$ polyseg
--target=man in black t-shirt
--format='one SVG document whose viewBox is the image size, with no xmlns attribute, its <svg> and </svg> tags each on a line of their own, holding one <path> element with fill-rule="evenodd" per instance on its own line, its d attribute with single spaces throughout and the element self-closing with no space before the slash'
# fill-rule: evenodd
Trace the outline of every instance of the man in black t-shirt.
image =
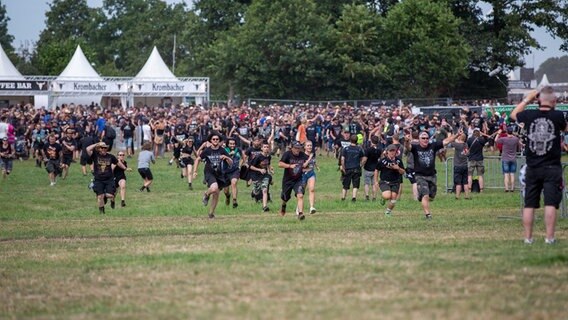
<svg viewBox="0 0 568 320">
<path fill-rule="evenodd" d="M 375 201 L 378 189 L 378 180 L 377 171 L 376 171 L 379 159 L 383 152 L 382 148 L 379 145 L 379 137 L 374 135 L 371 138 L 371 146 L 365 150 L 365 156 L 367 159 L 363 168 L 364 184 L 365 193 L 365 197 L 368 202 L 369 198 L 369 193 L 371 188 L 372 200 Z"/>
<path fill-rule="evenodd" d="M 125 120 L 124 124 L 120 127 L 121 135 L 121 141 L 124 142 L 124 145 L 126 149 L 126 154 L 128 158 L 132 158 L 131 157 L 134 153 L 134 142 L 136 141 L 134 133 L 136 127 L 133 123 L 129 116 Z"/>
<path fill-rule="evenodd" d="M 411 144 L 412 137 L 410 133 L 405 136 L 405 149 L 411 153 L 414 161 L 414 169 L 417 186 L 418 195 L 418 199 L 421 203 L 426 219 L 432 219 L 429 203 L 435 198 L 437 191 L 436 171 L 435 166 L 436 152 L 455 140 L 456 135 L 452 134 L 442 141 L 438 141 L 431 143 L 429 134 L 425 130 L 419 133 L 419 144 Z"/>
<path fill-rule="evenodd" d="M 308 157 L 302 150 L 302 146 L 298 141 L 293 141 L 291 150 L 284 153 L 278 164 L 279 168 L 285 169 L 282 181 L 282 190 L 281 195 L 282 203 L 280 213 L 283 217 L 286 213 L 286 209 L 287 203 L 290 199 L 292 190 L 294 190 L 297 200 L 297 207 L 296 212 L 299 220 L 303 220 L 305 216 L 303 212 L 303 202 L 304 190 L 305 190 L 302 178 L 303 174 L 303 168 L 307 166 Z"/>
<path fill-rule="evenodd" d="M 561 148 L 562 132 L 568 129 L 565 117 L 562 112 L 555 110 L 556 102 L 556 96 L 552 88 L 547 86 L 539 92 L 533 90 L 511 113 L 510 117 L 519 123 L 523 123 L 527 134 L 526 159 L 525 195 L 524 200 L 523 219 L 525 244 L 533 244 L 533 234 L 534 213 L 535 209 L 540 207 L 540 193 L 544 194 L 544 219 L 546 227 L 546 233 L 545 244 L 552 244 L 556 242 L 555 237 L 556 215 L 563 196 L 563 175 L 561 161 Z M 538 98 L 538 110 L 525 110 L 526 106 L 536 98 Z"/>
<path fill-rule="evenodd" d="M 469 151 L 468 154 L 468 187 L 470 191 L 472 188 L 473 176 L 475 172 L 477 173 L 480 190 L 481 193 L 483 191 L 484 183 L 483 177 L 485 168 L 484 165 L 484 160 L 483 149 L 488 140 L 484 136 L 485 134 L 481 132 L 479 128 L 475 128 L 473 131 L 473 135 L 467 139 L 466 143 Z"/>
<path fill-rule="evenodd" d="M 93 160 L 93 174 L 94 178 L 93 185 L 93 190 L 97 196 L 97 202 L 100 214 L 105 214 L 105 204 L 109 198 L 111 201 L 111 208 L 114 209 L 114 201 L 116 189 L 114 178 L 114 167 L 117 166 L 126 171 L 126 167 L 121 163 L 119 163 L 117 158 L 108 152 L 109 147 L 104 141 L 91 145 L 86 148 L 87 153 Z"/>
<path fill-rule="evenodd" d="M 44 146 L 43 153 L 43 157 L 46 162 L 45 167 L 49 177 L 50 181 L 50 186 L 56 186 L 56 178 L 61 172 L 61 155 L 62 147 L 57 141 L 56 135 L 52 133 L 48 138 L 48 142 Z"/>
<path fill-rule="evenodd" d="M 69 128 L 68 128 L 65 133 L 64 137 L 60 139 L 60 143 L 62 147 L 62 152 L 61 165 L 63 173 L 62 179 L 65 180 L 68 174 L 69 168 L 73 160 L 74 153 L 77 148 L 77 143 L 73 136 L 74 136 L 74 130 Z"/>
<path fill-rule="evenodd" d="M 250 164 L 249 171 L 252 182 L 252 193 L 255 197 L 256 201 L 262 200 L 263 212 L 268 212 L 269 210 L 267 205 L 268 201 L 268 190 L 271 179 L 271 175 L 274 171 L 271 165 L 270 144 L 267 142 L 262 142 L 262 152 L 251 159 Z"/>
<path fill-rule="evenodd" d="M 350 145 L 342 149 L 340 169 L 343 175 L 342 178 L 342 194 L 341 199 L 345 200 L 346 195 L 351 185 L 353 186 L 352 197 L 352 202 L 356 202 L 357 193 L 360 186 L 361 168 L 365 163 L 367 159 L 363 150 L 357 143 L 358 139 L 357 135 L 351 135 L 350 140 Z"/>
<path fill-rule="evenodd" d="M 378 162 L 377 168 L 380 172 L 380 179 L 379 186 L 382 193 L 381 198 L 381 203 L 383 206 L 388 199 L 389 202 L 385 214 L 386 216 L 390 216 L 393 209 L 397 201 L 402 176 L 405 172 L 402 160 L 396 155 L 400 147 L 391 143 L 386 149 L 386 156 L 381 158 Z"/>
</svg>

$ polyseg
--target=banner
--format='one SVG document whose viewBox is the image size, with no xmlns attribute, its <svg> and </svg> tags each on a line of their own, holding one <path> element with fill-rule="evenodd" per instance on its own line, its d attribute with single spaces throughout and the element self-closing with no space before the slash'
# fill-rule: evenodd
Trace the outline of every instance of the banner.
<svg viewBox="0 0 568 320">
<path fill-rule="evenodd" d="M 172 96 L 188 96 L 198 94 L 205 94 L 207 91 L 206 81 L 197 81 L 175 82 L 160 82 L 132 81 L 132 93 L 163 93 Z"/>
<path fill-rule="evenodd" d="M 0 91 L 47 91 L 50 84 L 46 81 L 0 81 Z"/>
<path fill-rule="evenodd" d="M 72 92 L 85 93 L 83 92 L 92 93 L 128 93 L 128 86 L 126 82 L 119 82 L 97 81 L 52 81 L 52 91 L 57 92 Z"/>
</svg>

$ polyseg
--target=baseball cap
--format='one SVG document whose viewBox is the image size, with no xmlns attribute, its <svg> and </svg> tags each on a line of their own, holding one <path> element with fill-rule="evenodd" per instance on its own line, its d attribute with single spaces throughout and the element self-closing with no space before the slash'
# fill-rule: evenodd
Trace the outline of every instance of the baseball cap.
<svg viewBox="0 0 568 320">
<path fill-rule="evenodd" d="M 292 148 L 301 148 L 304 146 L 300 143 L 301 142 L 295 141 L 293 142 L 292 143 Z"/>
<path fill-rule="evenodd" d="M 398 150 L 398 146 L 394 145 L 395 144 L 391 144 L 387 146 L 386 151 L 389 151 Z"/>
</svg>

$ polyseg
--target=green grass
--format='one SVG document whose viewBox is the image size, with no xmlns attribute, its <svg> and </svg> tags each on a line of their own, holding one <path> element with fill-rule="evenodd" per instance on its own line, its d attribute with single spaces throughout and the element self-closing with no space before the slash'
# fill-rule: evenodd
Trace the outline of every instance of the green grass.
<svg viewBox="0 0 568 320">
<path fill-rule="evenodd" d="M 98 214 L 94 194 L 87 189 L 89 178 L 81 176 L 79 165 L 73 164 L 69 178 L 50 188 L 45 170 L 33 167 L 32 161 L 15 163 L 13 175 L 0 183 L 0 318 L 113 318 L 282 319 L 299 318 L 320 319 L 417 318 L 504 319 L 553 319 L 565 317 L 568 297 L 568 220 L 559 218 L 557 230 L 558 245 L 543 245 L 544 229 L 542 219 L 536 220 L 535 245 L 523 246 L 518 195 L 489 190 L 470 201 L 455 201 L 452 194 L 443 193 L 443 169 L 439 175 L 439 195 L 432 205 L 435 220 L 423 221 L 419 203 L 411 200 L 407 180 L 402 200 L 397 203 L 393 217 L 387 218 L 378 202 L 363 202 L 362 192 L 357 203 L 339 201 L 340 185 L 334 161 L 321 156 L 317 187 L 317 213 L 300 222 L 290 212 L 285 218 L 277 215 L 279 200 L 273 203 L 269 214 L 261 213 L 261 207 L 250 200 L 250 189 L 240 184 L 239 208 L 235 210 L 220 203 L 215 221 L 207 220 L 207 209 L 201 205 L 201 172 L 191 193 L 176 169 L 161 158 L 153 168 L 155 182 L 150 193 L 136 192 L 142 181 L 135 171 L 128 175 L 127 208 L 108 209 L 104 216 Z M 279 198 L 281 171 L 277 169 L 272 197 Z M 295 204 L 293 200 L 288 207 L 292 213 Z"/>
</svg>

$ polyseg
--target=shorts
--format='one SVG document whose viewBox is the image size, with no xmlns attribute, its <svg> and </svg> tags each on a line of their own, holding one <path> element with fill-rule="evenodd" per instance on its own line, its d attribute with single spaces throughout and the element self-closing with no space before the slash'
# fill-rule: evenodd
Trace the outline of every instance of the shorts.
<svg viewBox="0 0 568 320">
<path fill-rule="evenodd" d="M 125 180 L 126 182 L 126 175 L 122 175 L 120 176 L 115 176 L 114 179 L 115 184 L 115 188 L 119 188 L 119 183 L 121 180 Z"/>
<path fill-rule="evenodd" d="M 502 161 L 502 171 L 504 174 L 509 173 L 516 173 L 517 169 L 517 165 L 516 161 Z"/>
<path fill-rule="evenodd" d="M 97 195 L 108 194 L 112 194 L 114 195 L 116 191 L 114 178 L 110 178 L 112 179 L 104 180 L 95 180 L 93 183 L 93 190 Z"/>
<path fill-rule="evenodd" d="M 299 179 L 295 181 L 285 181 L 283 180 L 282 184 L 281 199 L 286 202 L 291 199 L 291 194 L 292 190 L 294 190 L 296 197 L 299 193 L 303 195 L 305 190 L 304 185 L 302 182 L 302 179 Z"/>
<path fill-rule="evenodd" d="M 138 171 L 141 177 L 146 180 L 153 180 L 153 176 L 151 170 L 148 168 L 139 168 Z"/>
<path fill-rule="evenodd" d="M 303 184 L 307 184 L 308 180 L 312 178 L 312 176 L 315 180 L 316 176 L 315 170 L 310 170 L 312 171 L 305 172 L 303 173 L 302 178 L 302 182 Z"/>
<path fill-rule="evenodd" d="M 55 173 L 56 175 L 60 173 L 61 171 L 60 163 L 59 159 L 50 159 L 52 160 L 48 160 L 45 166 L 46 171 L 49 173 Z"/>
<path fill-rule="evenodd" d="M 133 146 L 133 138 L 131 137 L 127 138 L 124 138 L 124 145 L 126 149 L 134 147 Z"/>
<path fill-rule="evenodd" d="M 69 155 L 63 155 L 62 160 L 63 161 L 61 161 L 63 165 L 65 165 L 70 166 L 72 162 L 73 158 L 73 155 L 71 154 Z"/>
<path fill-rule="evenodd" d="M 380 181 L 379 183 L 379 187 L 381 191 L 381 192 L 385 192 L 389 191 L 391 192 L 398 193 L 400 189 L 400 184 L 397 180 L 396 182 Z"/>
<path fill-rule="evenodd" d="M 365 185 L 373 185 L 374 183 L 374 177 L 375 171 L 373 171 L 363 170 L 364 184 Z"/>
<path fill-rule="evenodd" d="M 0 159 L 0 169 L 7 172 L 11 172 L 13 167 L 13 160 L 11 159 Z"/>
<path fill-rule="evenodd" d="M 540 194 L 543 193 L 545 206 L 554 206 L 557 210 L 561 202 L 564 188 L 562 174 L 562 166 L 545 166 L 541 167 L 535 168 L 528 167 L 526 168 L 525 187 L 525 208 L 540 208 Z"/>
<path fill-rule="evenodd" d="M 468 167 L 466 166 L 456 166 L 458 167 L 454 167 L 454 173 L 453 177 L 454 185 L 458 186 L 464 186 L 468 184 Z"/>
<path fill-rule="evenodd" d="M 227 176 L 219 175 L 214 174 L 210 172 L 205 172 L 204 177 L 204 181 L 205 179 L 208 189 L 212 184 L 217 183 L 219 189 L 222 189 L 228 186 L 230 186 L 230 181 Z"/>
<path fill-rule="evenodd" d="M 434 199 L 437 193 L 437 185 L 436 176 L 421 176 L 417 175 L 416 178 L 417 187 L 418 191 L 418 201 L 421 201 L 424 196 L 428 195 L 431 201 L 432 200 Z"/>
<path fill-rule="evenodd" d="M 179 158 L 179 163 L 182 168 L 184 168 L 191 165 L 192 167 L 194 164 L 194 159 L 190 157 Z"/>
<path fill-rule="evenodd" d="M 80 165 L 82 166 L 91 165 L 93 163 L 92 158 L 91 156 L 90 158 L 86 152 L 82 152 L 81 154 L 80 161 Z"/>
<path fill-rule="evenodd" d="M 480 161 L 468 161 L 468 174 L 469 176 L 473 176 L 473 174 L 476 170 L 477 171 L 477 175 L 483 175 L 484 173 L 484 161 L 482 160 Z"/>
<path fill-rule="evenodd" d="M 361 169 L 357 168 L 353 169 L 347 169 L 345 173 L 342 177 L 342 181 L 343 189 L 347 190 L 350 189 L 350 185 L 352 184 L 353 188 L 359 188 L 360 186 Z"/>
<path fill-rule="evenodd" d="M 231 181 L 234 179 L 239 180 L 240 178 L 240 171 L 238 170 L 234 170 L 236 171 L 229 172 L 228 171 L 227 176 L 230 182 Z"/>
<path fill-rule="evenodd" d="M 265 188 L 267 191 L 270 183 L 270 176 L 267 175 L 262 178 L 262 179 L 255 181 L 253 181 L 252 186 L 252 190 L 253 194 L 257 195 L 261 193 Z"/>
</svg>

